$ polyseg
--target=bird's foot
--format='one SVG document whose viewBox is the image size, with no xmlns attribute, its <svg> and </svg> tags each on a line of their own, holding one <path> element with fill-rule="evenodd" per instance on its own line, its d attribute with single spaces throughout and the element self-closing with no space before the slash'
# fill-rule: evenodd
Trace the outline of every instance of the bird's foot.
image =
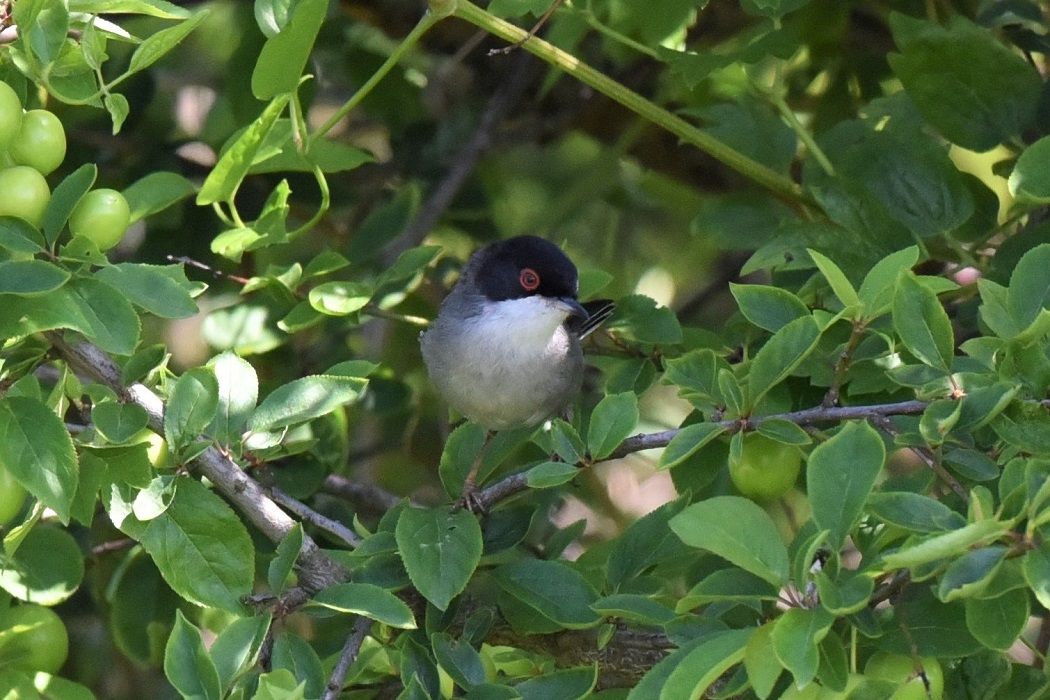
<svg viewBox="0 0 1050 700">
<path fill-rule="evenodd" d="M 454 510 L 465 509 L 476 515 L 485 515 L 487 512 L 487 506 L 482 499 L 480 491 L 473 483 L 465 484 L 460 496 L 454 505 Z"/>
</svg>

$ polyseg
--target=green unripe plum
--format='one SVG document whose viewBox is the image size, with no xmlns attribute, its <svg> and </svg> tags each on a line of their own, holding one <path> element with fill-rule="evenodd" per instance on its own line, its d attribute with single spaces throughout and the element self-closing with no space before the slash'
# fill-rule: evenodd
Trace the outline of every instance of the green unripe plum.
<svg viewBox="0 0 1050 700">
<path fill-rule="evenodd" d="M 734 458 L 732 451 L 729 458 L 729 470 L 731 479 L 738 490 L 744 495 L 754 500 L 769 501 L 779 498 L 795 484 L 801 469 L 801 453 L 797 446 L 783 444 L 757 433 L 749 433 L 742 437 L 742 449 L 739 456 Z"/>
<path fill-rule="evenodd" d="M 9 154 L 16 164 L 30 166 L 44 175 L 51 173 L 63 162 L 66 151 L 66 136 L 62 125 L 57 116 L 47 110 L 39 109 L 29 111 L 24 114 L 17 134 L 8 147 Z"/>
<path fill-rule="evenodd" d="M 10 641 L 0 646 L 0 666 L 9 664 L 14 667 L 29 672 L 57 673 L 62 667 L 68 655 L 69 640 L 67 631 L 60 617 L 50 609 L 36 604 L 26 603 L 9 609 L 0 615 L 0 638 L 10 636 Z"/>
<path fill-rule="evenodd" d="M 0 151 L 5 151 L 20 129 L 23 118 L 23 110 L 21 102 L 13 88 L 0 80 Z"/>
<path fill-rule="evenodd" d="M 8 523 L 21 509 L 27 494 L 25 489 L 6 468 L 0 465 L 0 526 Z"/>
<path fill-rule="evenodd" d="M 83 236 L 93 241 L 100 250 L 104 251 L 112 247 L 121 240 L 130 223 L 130 207 L 121 193 L 111 189 L 98 189 L 87 192 L 75 206 L 69 220 L 70 231 L 75 235 Z"/>
<path fill-rule="evenodd" d="M 943 670 L 939 662 L 933 658 L 923 658 L 919 659 L 929 685 L 930 692 L 928 697 L 924 683 L 913 660 L 907 656 L 879 651 L 872 655 L 865 667 L 865 675 L 871 678 L 886 680 L 899 686 L 889 700 L 942 700 L 944 691 L 944 679 Z"/>
<path fill-rule="evenodd" d="M 13 216 L 24 220 L 39 229 L 43 221 L 44 212 L 51 195 L 50 189 L 44 177 L 36 170 L 27 166 L 15 166 L 0 171 L 0 216 Z"/>
</svg>

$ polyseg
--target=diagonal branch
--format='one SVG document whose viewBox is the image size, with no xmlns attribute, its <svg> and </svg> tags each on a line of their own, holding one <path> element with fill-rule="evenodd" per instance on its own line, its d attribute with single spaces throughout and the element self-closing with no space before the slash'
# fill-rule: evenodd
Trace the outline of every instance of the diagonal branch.
<svg viewBox="0 0 1050 700">
<path fill-rule="evenodd" d="M 270 540 L 278 543 L 296 523 L 265 492 L 263 487 L 216 447 L 210 447 L 193 461 L 195 468 L 212 482 L 215 486 L 244 516 Z M 122 401 L 139 405 L 149 414 L 149 428 L 162 435 L 164 403 L 153 391 L 141 384 L 124 387 L 120 368 L 103 350 L 88 342 L 67 343 L 60 332 L 48 332 L 46 337 L 59 355 L 66 360 L 74 371 L 115 391 Z M 348 572 L 326 555 L 311 538 L 305 536 L 297 565 L 300 586 L 312 592 L 348 579 Z"/>
</svg>

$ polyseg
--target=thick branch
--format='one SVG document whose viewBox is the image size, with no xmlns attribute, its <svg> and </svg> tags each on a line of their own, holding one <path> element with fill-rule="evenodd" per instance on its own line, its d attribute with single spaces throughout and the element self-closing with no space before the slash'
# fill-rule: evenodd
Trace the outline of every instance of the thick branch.
<svg viewBox="0 0 1050 700">
<path fill-rule="evenodd" d="M 275 542 L 280 541 L 296 523 L 266 494 L 264 489 L 235 463 L 215 447 L 211 447 L 194 460 L 194 466 L 257 528 L 269 539 Z M 140 384 L 123 387 L 120 368 L 105 352 L 89 342 L 67 343 L 59 332 L 47 333 L 48 340 L 59 354 L 67 361 L 74 371 L 114 390 L 123 401 L 137 404 L 148 412 L 150 430 L 163 434 L 163 417 L 164 405 L 161 399 L 148 388 Z M 297 567 L 301 585 L 308 590 L 315 592 L 330 585 L 347 580 L 348 573 L 321 551 L 311 538 L 305 536 Z"/>
</svg>

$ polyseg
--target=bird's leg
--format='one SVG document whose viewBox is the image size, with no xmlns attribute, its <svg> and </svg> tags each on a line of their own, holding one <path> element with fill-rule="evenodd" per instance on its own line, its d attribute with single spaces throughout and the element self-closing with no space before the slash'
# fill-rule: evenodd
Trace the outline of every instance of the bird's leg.
<svg viewBox="0 0 1050 700">
<path fill-rule="evenodd" d="M 456 508 L 465 508 L 475 513 L 481 512 L 484 508 L 477 498 L 477 488 L 475 484 L 478 472 L 492 440 L 495 435 L 494 431 L 488 430 L 486 434 L 484 441 L 465 479 L 460 497 L 456 504 Z"/>
</svg>

